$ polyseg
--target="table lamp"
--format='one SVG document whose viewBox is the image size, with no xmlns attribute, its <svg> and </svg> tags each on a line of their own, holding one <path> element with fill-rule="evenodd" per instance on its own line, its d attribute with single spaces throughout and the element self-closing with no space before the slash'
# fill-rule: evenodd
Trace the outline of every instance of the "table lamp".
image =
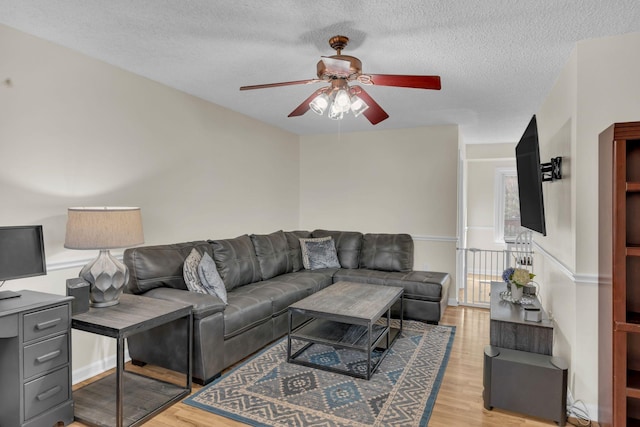
<svg viewBox="0 0 640 427">
<path fill-rule="evenodd" d="M 92 250 L 99 250 L 98 257 L 83 267 L 79 275 L 90 284 L 90 302 L 93 307 L 106 307 L 116 305 L 125 285 L 129 278 L 129 271 L 124 264 L 111 255 L 110 249 L 130 247 L 144 243 L 141 215 L 139 207 L 73 207 L 68 209 L 68 217 L 64 247 L 69 249 Z"/>
</svg>

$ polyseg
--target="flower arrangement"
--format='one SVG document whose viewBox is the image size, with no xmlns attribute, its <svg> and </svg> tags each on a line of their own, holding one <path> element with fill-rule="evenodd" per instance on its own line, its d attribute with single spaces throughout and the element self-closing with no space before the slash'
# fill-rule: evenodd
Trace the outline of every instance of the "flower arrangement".
<svg viewBox="0 0 640 427">
<path fill-rule="evenodd" d="M 515 284 L 518 287 L 522 287 L 528 284 L 536 275 L 532 273 L 525 269 L 517 268 L 510 267 L 505 270 L 502 275 L 503 280 L 507 283 Z"/>
</svg>

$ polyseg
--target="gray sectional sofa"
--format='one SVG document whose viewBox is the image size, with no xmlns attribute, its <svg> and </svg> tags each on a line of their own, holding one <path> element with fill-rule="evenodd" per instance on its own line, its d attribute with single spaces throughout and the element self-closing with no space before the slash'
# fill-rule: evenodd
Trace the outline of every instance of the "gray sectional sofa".
<svg viewBox="0 0 640 427">
<path fill-rule="evenodd" d="M 448 273 L 413 271 L 413 240 L 408 234 L 366 234 L 355 232 L 316 230 L 310 231 L 279 231 L 266 235 L 245 235 L 232 239 L 213 240 L 131 248 L 124 252 L 124 261 L 131 273 L 125 292 L 192 304 L 194 340 L 193 357 L 193 380 L 202 384 L 212 381 L 225 369 L 288 332 L 287 309 L 289 305 L 338 281 L 350 281 L 403 287 L 405 291 L 404 317 L 438 324 L 447 303 L 450 278 Z M 149 363 L 185 372 L 187 349 L 182 346 L 186 327 L 178 322 L 134 335 L 128 339 L 129 353 L 135 364 Z M 215 295 L 189 292 L 183 277 L 183 263 L 194 248 L 201 254 L 208 253 L 213 259 L 227 292 L 228 305 Z M 336 248 L 339 268 L 304 269 L 300 238 L 331 237 Z"/>
</svg>

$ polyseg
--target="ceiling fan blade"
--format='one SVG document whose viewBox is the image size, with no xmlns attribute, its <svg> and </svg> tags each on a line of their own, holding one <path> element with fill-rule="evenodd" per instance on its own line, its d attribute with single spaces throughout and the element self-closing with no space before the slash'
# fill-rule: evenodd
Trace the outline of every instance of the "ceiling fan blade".
<svg viewBox="0 0 640 427">
<path fill-rule="evenodd" d="M 345 60 L 328 57 L 321 57 L 321 59 L 324 64 L 326 68 L 326 73 L 336 75 L 343 75 L 347 76 L 351 74 L 351 62 Z"/>
<path fill-rule="evenodd" d="M 310 108 L 309 104 L 313 99 L 326 90 L 326 88 L 324 88 L 316 91 L 304 101 L 295 109 L 287 116 L 289 117 L 300 116 L 305 114 Z"/>
<path fill-rule="evenodd" d="M 369 107 L 369 108 L 362 113 L 371 123 L 373 126 L 380 122 L 388 118 L 389 116 L 363 88 L 357 85 L 353 85 L 351 89 L 355 89 L 354 93 L 358 95 Z"/>
<path fill-rule="evenodd" d="M 240 87 L 240 90 L 249 90 L 266 88 L 293 85 L 307 84 L 319 82 L 322 80 L 314 79 L 310 79 L 308 80 L 302 80 L 285 82 L 266 84 L 256 85 L 244 86 Z"/>
<path fill-rule="evenodd" d="M 382 86 L 388 86 L 412 88 L 426 89 L 441 90 L 441 85 L 440 76 L 428 76 L 406 75 L 374 74 L 362 75 L 367 76 L 370 80 L 371 84 Z"/>
</svg>

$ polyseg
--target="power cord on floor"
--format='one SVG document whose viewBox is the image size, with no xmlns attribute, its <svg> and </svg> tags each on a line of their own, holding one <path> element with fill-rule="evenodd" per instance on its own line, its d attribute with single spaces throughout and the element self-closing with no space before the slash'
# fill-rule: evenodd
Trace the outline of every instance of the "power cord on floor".
<svg viewBox="0 0 640 427">
<path fill-rule="evenodd" d="M 567 408 L 567 412 L 568 416 L 573 416 L 577 420 L 578 424 L 575 424 L 569 421 L 566 422 L 571 425 L 581 427 L 588 426 L 592 426 L 592 422 L 585 404 L 580 400 L 576 400 Z"/>
</svg>

